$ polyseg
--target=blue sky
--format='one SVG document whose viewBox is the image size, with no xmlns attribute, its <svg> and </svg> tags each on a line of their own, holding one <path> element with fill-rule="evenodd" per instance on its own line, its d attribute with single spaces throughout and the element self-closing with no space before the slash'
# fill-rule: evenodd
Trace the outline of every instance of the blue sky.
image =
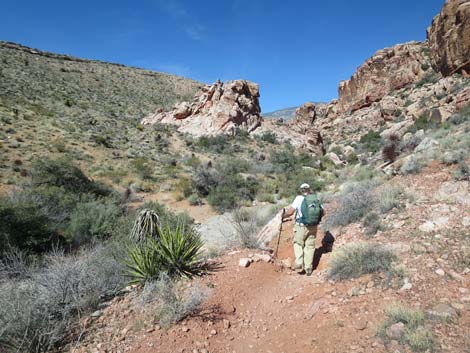
<svg viewBox="0 0 470 353">
<path fill-rule="evenodd" d="M 1 0 L 3 17 L 0 23 L 0 40 L 12 41 L 44 50 L 69 54 L 80 57 L 114 62 L 177 74 L 208 83 L 218 80 L 248 79 L 260 84 L 262 112 L 298 105 L 306 101 L 328 101 L 337 97 L 337 87 L 340 80 L 349 78 L 361 63 L 379 49 L 412 40 L 425 40 L 425 31 L 445 0 L 338 0 L 334 1 L 238 0 L 199 1 L 189 0 L 93 0 L 70 1 L 58 0 Z"/>
</svg>

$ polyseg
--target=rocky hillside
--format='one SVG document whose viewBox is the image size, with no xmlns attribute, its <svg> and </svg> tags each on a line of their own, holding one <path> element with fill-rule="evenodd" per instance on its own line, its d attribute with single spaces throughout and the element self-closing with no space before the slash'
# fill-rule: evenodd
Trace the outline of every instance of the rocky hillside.
<svg viewBox="0 0 470 353">
<path fill-rule="evenodd" d="M 289 120 L 293 118 L 297 107 L 291 107 L 283 109 L 282 109 L 262 114 L 264 118 L 270 119 L 271 118 L 287 120 Z"/>
<path fill-rule="evenodd" d="M 28 164 L 34 156 L 48 155 L 55 156 L 67 154 L 87 164 L 87 168 L 91 165 L 103 165 L 103 159 L 111 159 L 123 154 L 135 156 L 138 150 L 147 151 L 154 156 L 155 146 L 148 146 L 148 139 L 142 138 L 138 122 L 157 107 L 170 108 L 174 103 L 189 99 L 202 85 L 196 81 L 171 75 L 115 64 L 78 58 L 45 52 L 8 42 L 0 42 L 0 183 L 17 184 L 20 174 L 27 175 Z"/>
</svg>

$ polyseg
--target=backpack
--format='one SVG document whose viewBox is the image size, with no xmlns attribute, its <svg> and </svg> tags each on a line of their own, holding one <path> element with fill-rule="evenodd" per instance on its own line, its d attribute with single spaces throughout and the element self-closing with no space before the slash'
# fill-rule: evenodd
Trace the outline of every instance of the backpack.
<svg viewBox="0 0 470 353">
<path fill-rule="evenodd" d="M 316 195 L 312 194 L 309 194 L 305 196 L 300 208 L 302 216 L 299 220 L 299 222 L 305 225 L 316 225 L 320 223 L 321 218 L 323 214 L 323 210 L 321 204 Z"/>
</svg>

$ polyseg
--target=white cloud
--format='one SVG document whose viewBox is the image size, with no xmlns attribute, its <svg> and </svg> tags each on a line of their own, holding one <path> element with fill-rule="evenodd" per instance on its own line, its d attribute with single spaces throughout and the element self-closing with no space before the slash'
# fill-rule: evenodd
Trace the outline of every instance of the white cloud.
<svg viewBox="0 0 470 353">
<path fill-rule="evenodd" d="M 190 38 L 194 40 L 199 40 L 203 39 L 206 30 L 205 26 L 200 23 L 188 10 L 184 4 L 179 0 L 155 0 L 155 2 L 160 9 L 165 12 L 172 17 Z"/>
</svg>

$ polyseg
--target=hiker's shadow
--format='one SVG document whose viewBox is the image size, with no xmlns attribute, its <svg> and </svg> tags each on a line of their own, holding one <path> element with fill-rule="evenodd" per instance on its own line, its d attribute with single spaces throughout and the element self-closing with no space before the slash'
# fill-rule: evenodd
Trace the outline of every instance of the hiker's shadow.
<svg viewBox="0 0 470 353">
<path fill-rule="evenodd" d="M 335 239 L 333 235 L 330 231 L 326 231 L 326 232 L 322 240 L 322 246 L 319 248 L 315 249 L 314 257 L 313 262 L 313 269 L 316 270 L 320 262 L 322 255 L 326 253 L 332 252 Z"/>
</svg>

